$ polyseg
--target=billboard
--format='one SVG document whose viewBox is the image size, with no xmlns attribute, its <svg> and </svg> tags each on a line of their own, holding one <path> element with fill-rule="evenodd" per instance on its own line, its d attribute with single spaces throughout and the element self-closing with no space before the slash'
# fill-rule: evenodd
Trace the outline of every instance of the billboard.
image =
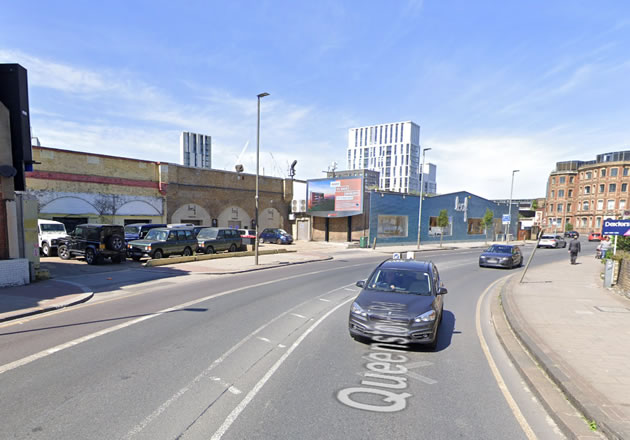
<svg viewBox="0 0 630 440">
<path fill-rule="evenodd" d="M 345 178 L 319 179 L 307 180 L 307 214 L 320 217 L 345 217 L 363 213 L 363 177 L 347 177 Z"/>
</svg>

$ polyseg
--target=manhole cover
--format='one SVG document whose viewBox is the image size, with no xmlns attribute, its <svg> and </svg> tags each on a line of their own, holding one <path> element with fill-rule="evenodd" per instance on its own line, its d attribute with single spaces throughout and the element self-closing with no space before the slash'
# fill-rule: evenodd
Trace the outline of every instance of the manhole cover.
<svg viewBox="0 0 630 440">
<path fill-rule="evenodd" d="M 595 308 L 602 312 L 619 313 L 630 313 L 630 309 L 622 307 L 611 307 L 599 306 L 595 306 Z"/>
</svg>

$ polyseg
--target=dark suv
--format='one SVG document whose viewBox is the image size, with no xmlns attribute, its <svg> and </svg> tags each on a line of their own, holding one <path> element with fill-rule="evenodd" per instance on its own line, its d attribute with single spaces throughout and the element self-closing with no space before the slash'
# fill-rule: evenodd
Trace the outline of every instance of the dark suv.
<svg viewBox="0 0 630 440">
<path fill-rule="evenodd" d="M 136 223 L 132 224 L 129 224 L 124 227 L 125 237 L 125 241 L 127 242 L 144 238 L 149 230 L 160 227 L 166 227 L 166 224 L 142 223 Z"/>
<path fill-rule="evenodd" d="M 574 238 L 575 237 L 579 238 L 579 234 L 577 231 L 571 230 L 573 231 L 568 231 L 564 232 L 564 237 L 570 238 Z"/>
<path fill-rule="evenodd" d="M 143 239 L 131 241 L 127 244 L 127 254 L 136 261 L 145 256 L 155 259 L 159 259 L 174 254 L 186 256 L 190 256 L 197 246 L 197 242 L 194 236 L 194 232 L 192 227 L 186 228 L 179 227 L 175 228 L 155 228 L 150 230 Z"/>
<path fill-rule="evenodd" d="M 197 236 L 198 247 L 196 252 L 201 253 L 211 254 L 219 251 L 223 251 L 234 252 L 242 248 L 242 239 L 237 229 L 209 227 L 211 228 L 207 228 L 201 229 Z"/>
<path fill-rule="evenodd" d="M 67 260 L 76 256 L 83 256 L 88 264 L 97 264 L 103 262 L 105 258 L 110 258 L 113 263 L 120 263 L 125 261 L 126 251 L 124 237 L 124 228 L 122 225 L 104 224 L 81 224 L 76 226 L 74 230 L 69 236 L 59 239 L 58 244 L 58 254 L 61 259 Z"/>
</svg>

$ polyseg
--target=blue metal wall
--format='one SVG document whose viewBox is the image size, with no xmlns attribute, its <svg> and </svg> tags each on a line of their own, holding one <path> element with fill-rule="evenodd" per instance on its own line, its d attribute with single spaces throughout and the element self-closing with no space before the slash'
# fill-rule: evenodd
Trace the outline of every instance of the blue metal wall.
<svg viewBox="0 0 630 440">
<path fill-rule="evenodd" d="M 467 218 L 483 218 L 487 208 L 493 212 L 495 219 L 500 219 L 502 215 L 508 213 L 508 206 L 499 204 L 464 191 L 453 193 L 423 199 L 422 210 L 421 243 L 440 242 L 440 236 L 429 236 L 429 217 L 437 217 L 442 209 L 446 209 L 452 224 L 452 235 L 445 235 L 442 241 L 485 241 L 485 234 L 468 234 L 468 222 L 464 221 L 465 213 Z M 379 215 L 389 215 L 408 216 L 408 233 L 406 237 L 377 237 L 377 244 L 412 244 L 417 243 L 419 197 L 399 194 L 377 192 L 373 191 L 370 195 L 369 234 L 369 243 L 372 244 L 377 236 Z M 511 215 L 510 233 L 515 236 L 518 223 L 518 207 L 514 204 Z M 468 198 L 467 209 L 466 213 L 455 209 L 456 199 L 458 199 L 460 204 L 464 203 L 465 198 Z"/>
</svg>

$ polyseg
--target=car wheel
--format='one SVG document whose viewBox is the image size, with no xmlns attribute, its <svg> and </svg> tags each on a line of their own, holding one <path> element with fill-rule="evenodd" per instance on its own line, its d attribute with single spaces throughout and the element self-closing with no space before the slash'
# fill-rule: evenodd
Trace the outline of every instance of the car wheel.
<svg viewBox="0 0 630 440">
<path fill-rule="evenodd" d="M 229 248 L 228 252 L 234 252 L 238 249 L 237 248 L 235 244 L 231 244 L 230 248 Z"/>
<path fill-rule="evenodd" d="M 88 264 L 92 265 L 97 264 L 97 259 L 94 250 L 90 248 L 87 248 L 85 252 L 85 259 Z"/>
<path fill-rule="evenodd" d="M 44 242 L 41 247 L 42 255 L 48 257 L 50 256 L 50 247 L 48 243 Z"/>
<path fill-rule="evenodd" d="M 214 254 L 214 250 L 213 247 L 210 246 L 206 248 L 205 253 L 208 254 Z"/>
<path fill-rule="evenodd" d="M 262 238 L 260 238 L 259 241 L 260 244 L 263 244 L 264 243 L 264 239 Z"/>
<path fill-rule="evenodd" d="M 115 251 L 120 251 L 124 249 L 125 245 L 123 237 L 122 237 L 118 235 L 113 235 L 107 238 L 106 245 L 107 249 Z"/>
<path fill-rule="evenodd" d="M 282 244 L 282 240 L 279 238 L 277 239 L 276 239 L 275 243 L 278 244 Z"/>
<path fill-rule="evenodd" d="M 192 254 L 192 250 L 188 247 L 186 247 L 183 252 L 183 256 L 191 256 Z"/>
<path fill-rule="evenodd" d="M 155 259 L 161 259 L 163 256 L 163 254 L 161 250 L 159 249 L 155 251 L 154 252 L 152 258 Z"/>
<path fill-rule="evenodd" d="M 67 260 L 71 259 L 71 255 L 66 245 L 60 245 L 58 248 L 58 253 L 59 257 L 63 260 Z"/>
</svg>

